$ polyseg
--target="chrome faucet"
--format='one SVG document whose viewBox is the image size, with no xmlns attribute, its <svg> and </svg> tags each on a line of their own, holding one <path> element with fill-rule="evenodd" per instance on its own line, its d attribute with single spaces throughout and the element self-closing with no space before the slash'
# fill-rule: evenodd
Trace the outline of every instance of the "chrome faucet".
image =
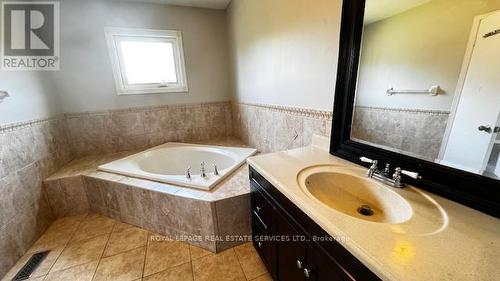
<svg viewBox="0 0 500 281">
<path fill-rule="evenodd" d="M 205 162 L 203 162 L 201 163 L 200 176 L 204 178 L 206 177 L 205 165 Z"/>
<path fill-rule="evenodd" d="M 191 172 L 191 167 L 189 166 L 186 171 L 186 174 L 185 175 L 187 179 L 191 179 L 191 174 L 190 170 Z"/>
<path fill-rule="evenodd" d="M 217 168 L 216 164 L 212 165 L 214 166 L 214 175 L 218 176 L 219 174 L 218 168 Z"/>
<path fill-rule="evenodd" d="M 378 169 L 378 161 L 370 159 L 366 157 L 360 157 L 360 161 L 367 163 L 371 163 L 371 167 L 369 168 L 367 173 L 367 177 L 376 179 L 380 181 L 393 187 L 400 188 L 404 187 L 405 185 L 402 180 L 402 174 L 404 174 L 415 179 L 420 179 L 421 177 L 418 173 L 409 171 L 403 170 L 399 167 L 395 168 L 394 172 L 390 178 L 390 165 L 391 164 L 387 163 L 383 172 Z"/>
</svg>

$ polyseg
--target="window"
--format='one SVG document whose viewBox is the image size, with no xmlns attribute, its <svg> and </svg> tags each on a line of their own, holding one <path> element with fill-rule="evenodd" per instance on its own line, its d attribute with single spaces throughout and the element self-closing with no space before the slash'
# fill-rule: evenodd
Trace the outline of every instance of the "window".
<svg viewBox="0 0 500 281">
<path fill-rule="evenodd" d="M 111 59 L 116 86 L 118 95 L 158 93 L 177 92 L 188 92 L 186 78 L 182 44 L 181 31 L 136 29 L 122 28 L 106 28 L 105 32 Z"/>
</svg>

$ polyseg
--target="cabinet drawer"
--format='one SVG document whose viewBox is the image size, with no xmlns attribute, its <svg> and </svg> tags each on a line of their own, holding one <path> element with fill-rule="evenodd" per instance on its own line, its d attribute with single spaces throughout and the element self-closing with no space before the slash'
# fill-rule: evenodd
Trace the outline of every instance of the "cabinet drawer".
<svg viewBox="0 0 500 281">
<path fill-rule="evenodd" d="M 252 215 L 255 216 L 256 220 L 261 222 L 263 228 L 269 231 L 272 227 L 273 215 L 275 212 L 274 208 L 261 192 L 259 186 L 254 182 L 251 183 L 252 192 L 251 197 L 252 195 L 251 205 L 252 211 Z"/>
</svg>

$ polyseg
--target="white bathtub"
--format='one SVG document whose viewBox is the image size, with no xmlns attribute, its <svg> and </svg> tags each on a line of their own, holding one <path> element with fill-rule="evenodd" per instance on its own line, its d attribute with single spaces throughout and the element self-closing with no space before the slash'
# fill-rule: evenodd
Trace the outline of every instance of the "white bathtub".
<svg viewBox="0 0 500 281">
<path fill-rule="evenodd" d="M 140 178 L 167 183 L 206 190 L 210 190 L 214 186 L 244 163 L 246 158 L 256 153 L 256 149 L 248 148 L 215 146 L 179 143 L 170 142 L 127 157 L 99 166 L 99 170 Z M 206 176 L 201 178 L 201 163 L 205 163 Z M 190 172 L 191 176 L 189 179 L 186 175 L 187 167 L 191 167 Z M 214 165 L 216 165 L 219 172 L 219 176 L 214 174 Z"/>
</svg>

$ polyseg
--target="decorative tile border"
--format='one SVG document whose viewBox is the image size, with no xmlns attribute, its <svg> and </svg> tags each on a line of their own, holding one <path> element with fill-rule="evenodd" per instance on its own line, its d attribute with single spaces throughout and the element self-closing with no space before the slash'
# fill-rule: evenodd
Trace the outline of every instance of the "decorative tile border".
<svg viewBox="0 0 500 281">
<path fill-rule="evenodd" d="M 193 108 L 214 106 L 221 105 L 229 105 L 232 103 L 229 101 L 223 101 L 221 102 L 215 102 L 193 103 L 173 104 L 154 106 L 131 107 L 127 108 L 109 110 L 91 111 L 79 112 L 69 113 L 65 113 L 64 116 L 68 118 L 87 116 L 94 115 L 104 115 L 116 113 L 131 113 L 149 111 L 155 111 L 167 109 L 180 108 Z"/>
<path fill-rule="evenodd" d="M 235 103 L 236 105 L 251 106 L 263 108 L 276 111 L 282 113 L 318 119 L 332 120 L 333 116 L 333 112 L 331 111 L 320 110 L 308 108 L 300 107 L 288 106 L 268 104 L 258 103 Z"/>
<path fill-rule="evenodd" d="M 65 116 L 61 115 L 57 115 L 57 116 L 45 118 L 35 119 L 26 121 L 11 123 L 3 125 L 0 125 L 0 134 L 17 130 L 29 127 L 32 127 L 39 124 L 52 121 L 56 121 L 63 120 Z"/>
<path fill-rule="evenodd" d="M 384 107 L 364 106 L 355 106 L 356 108 L 374 110 L 378 110 L 396 112 L 402 112 L 420 114 L 441 115 L 449 115 L 451 111 L 439 110 L 420 109 L 404 108 L 400 108 Z"/>
</svg>

